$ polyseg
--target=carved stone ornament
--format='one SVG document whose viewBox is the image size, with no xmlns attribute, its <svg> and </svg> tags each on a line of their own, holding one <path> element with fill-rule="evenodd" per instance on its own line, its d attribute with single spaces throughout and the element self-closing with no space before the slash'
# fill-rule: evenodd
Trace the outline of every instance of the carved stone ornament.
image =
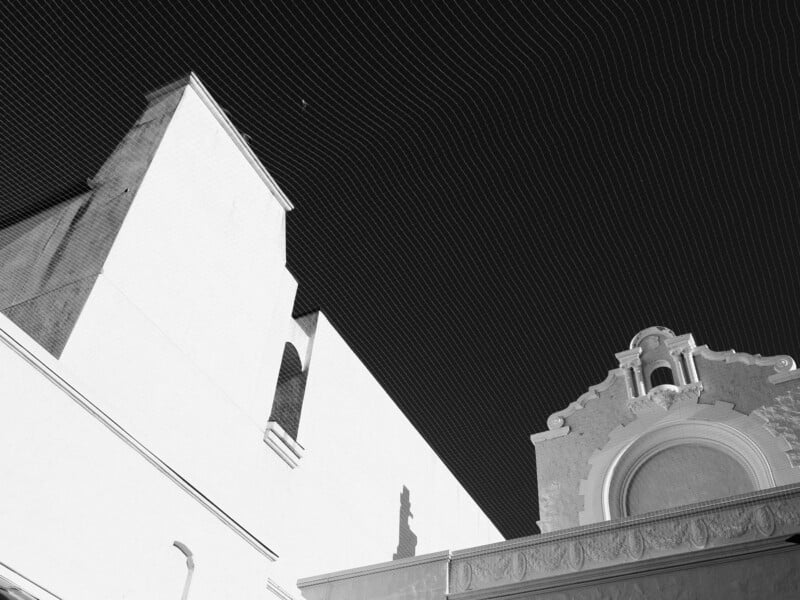
<svg viewBox="0 0 800 600">
<path fill-rule="evenodd" d="M 525 554 L 517 551 L 511 558 L 510 571 L 512 578 L 516 581 L 522 581 L 525 576 L 527 568 L 527 562 Z"/>
<path fill-rule="evenodd" d="M 536 535 L 528 544 L 515 544 L 513 548 L 472 556 L 454 557 L 451 566 L 451 587 L 453 592 L 476 590 L 624 563 L 655 557 L 695 551 L 703 548 L 724 546 L 750 540 L 770 538 L 776 535 L 789 535 L 800 529 L 800 485 L 790 491 L 783 490 L 770 495 L 759 493 L 757 501 L 738 501 L 732 505 L 721 500 L 719 506 L 691 508 L 673 516 L 669 514 L 639 523 L 614 526 L 610 523 L 605 529 L 561 535 L 553 539 Z"/>
<path fill-rule="evenodd" d="M 771 536 L 775 529 L 775 522 L 773 514 L 768 506 L 759 506 L 754 513 L 754 523 L 759 533 L 764 537 Z"/>
<path fill-rule="evenodd" d="M 688 531 L 689 540 L 692 546 L 697 549 L 703 549 L 707 544 L 709 535 L 708 528 L 702 518 L 697 518 L 693 519 L 689 522 Z"/>
<path fill-rule="evenodd" d="M 639 530 L 631 528 L 626 533 L 626 551 L 632 560 L 638 560 L 642 558 L 645 548 L 644 540 Z"/>
<path fill-rule="evenodd" d="M 654 388 L 646 395 L 633 398 L 628 401 L 628 408 L 635 414 L 655 408 L 660 408 L 667 411 L 675 405 L 686 402 L 697 403 L 703 388 L 702 383 L 694 383 L 683 386 L 679 388 L 673 385 L 664 385 Z"/>
<path fill-rule="evenodd" d="M 776 398 L 773 403 L 768 406 L 761 406 L 750 414 L 757 417 L 764 421 L 764 426 L 773 436 L 783 438 L 789 447 L 786 453 L 792 467 L 800 467 L 800 387 Z"/>
<path fill-rule="evenodd" d="M 453 592 L 461 592 L 466 591 L 470 588 L 472 577 L 472 572 L 470 563 L 466 562 L 462 562 L 457 564 L 452 573 L 451 587 Z"/>
<path fill-rule="evenodd" d="M 569 542 L 567 549 L 567 562 L 573 571 L 578 571 L 584 566 L 585 556 L 584 550 L 580 542 L 576 541 Z"/>
</svg>

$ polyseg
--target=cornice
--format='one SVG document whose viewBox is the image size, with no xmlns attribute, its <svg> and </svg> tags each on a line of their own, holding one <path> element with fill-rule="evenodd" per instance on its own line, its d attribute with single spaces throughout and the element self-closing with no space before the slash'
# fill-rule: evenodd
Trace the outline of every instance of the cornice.
<svg viewBox="0 0 800 600">
<path fill-rule="evenodd" d="M 286 212 L 291 211 L 294 207 L 253 151 L 249 145 L 199 79 L 195 73 L 191 72 L 184 77 L 147 94 L 146 98 L 150 105 L 165 95 L 186 87 L 190 87 L 194 90 L 253 168 Z"/>
<path fill-rule="evenodd" d="M 671 572 L 685 569 L 689 565 L 696 567 L 725 563 L 748 556 L 797 551 L 797 546 L 786 541 L 785 535 L 766 539 L 754 540 L 734 545 L 704 549 L 689 554 L 685 553 L 632 562 L 589 571 L 576 572 L 529 581 L 524 581 L 499 587 L 449 594 L 447 600 L 528 600 L 534 595 L 572 591 L 577 585 L 582 589 L 592 589 L 599 585 L 612 583 L 635 576 L 639 577 Z M 574 595 L 575 598 L 593 598 L 594 596 Z"/>
<path fill-rule="evenodd" d="M 642 560 L 661 559 L 676 564 L 695 560 L 696 553 L 708 548 L 721 548 L 723 553 L 736 552 L 736 547 L 742 544 L 756 545 L 784 539 L 800 530 L 800 484 L 793 484 L 729 498 L 610 521 L 453 552 L 450 564 L 450 599 L 491 598 L 505 596 L 505 590 L 537 589 L 547 579 L 558 576 L 565 580 L 591 580 L 593 571 L 616 569 L 626 572 L 641 571 Z"/>
<path fill-rule="evenodd" d="M 235 520 L 153 452 L 146 447 L 101 409 L 77 390 L 38 357 L 26 348 L 7 332 L 0 327 L 0 341 L 62 391 L 76 404 L 84 410 L 163 475 L 196 501 L 252 547 L 271 561 L 277 560 L 278 555 Z"/>
<path fill-rule="evenodd" d="M 450 560 L 451 554 L 449 550 L 437 552 L 403 559 L 399 559 L 376 564 L 309 577 L 299 579 L 297 583 L 298 588 L 302 588 L 348 579 L 359 577 L 436 562 Z"/>
</svg>

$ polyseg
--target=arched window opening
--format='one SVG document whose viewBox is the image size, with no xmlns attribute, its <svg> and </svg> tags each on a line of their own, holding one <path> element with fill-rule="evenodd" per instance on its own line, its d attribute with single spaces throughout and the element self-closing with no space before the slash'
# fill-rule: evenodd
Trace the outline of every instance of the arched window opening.
<svg viewBox="0 0 800 600">
<path fill-rule="evenodd" d="M 650 375 L 650 389 L 651 389 L 660 385 L 667 384 L 674 385 L 673 372 L 669 367 L 663 366 L 652 371 Z"/>
<path fill-rule="evenodd" d="M 293 344 L 287 342 L 285 345 L 269 421 L 276 421 L 295 441 L 297 437 L 307 376 L 307 372 L 302 370 L 302 364 L 298 353 Z"/>
</svg>

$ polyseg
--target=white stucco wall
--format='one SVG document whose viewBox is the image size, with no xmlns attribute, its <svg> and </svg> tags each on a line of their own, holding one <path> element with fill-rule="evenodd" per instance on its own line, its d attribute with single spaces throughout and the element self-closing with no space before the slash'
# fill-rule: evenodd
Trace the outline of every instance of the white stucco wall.
<svg viewBox="0 0 800 600">
<path fill-rule="evenodd" d="M 286 579 L 292 580 L 321 573 L 390 560 L 398 545 L 400 494 L 404 485 L 410 490 L 412 518 L 409 523 L 418 540 L 415 554 L 420 554 L 501 540 L 501 536 L 405 417 L 324 316 L 319 316 L 298 438 L 306 451 L 298 468 L 291 472 L 285 484 L 288 492 L 278 510 L 286 515 L 274 530 L 281 542 L 277 549 L 293 559 L 285 561 Z M 302 519 L 296 517 L 297 507 L 304 507 Z"/>
<path fill-rule="evenodd" d="M 65 390 L 47 377 L 48 365 L 55 373 L 61 367 L 45 353 L 35 352 L 38 358 L 27 362 L 4 343 L 13 338 L 29 347 L 30 340 L 8 320 L 0 316 L 3 341 L 0 345 L 0 371 L 3 375 L 0 396 L 0 418 L 5 428 L 0 440 L 0 477 L 4 487 L 0 499 L 0 561 L 63 599 L 129 599 L 180 598 L 186 575 L 185 558 L 171 543 L 182 540 L 195 554 L 197 563 L 191 597 L 196 600 L 225 597 L 262 598 L 270 563 L 232 531 L 76 403 Z"/>
<path fill-rule="evenodd" d="M 267 576 L 293 592 L 296 578 L 390 559 L 398 544 L 399 497 L 403 484 L 411 490 L 411 527 L 418 537 L 417 553 L 488 543 L 502 538 L 322 314 L 318 322 L 298 439 L 307 452 L 294 471 L 263 442 L 283 348 L 292 331 L 291 311 L 297 284 L 285 268 L 284 211 L 194 90 L 188 87 L 158 149 L 109 256 L 59 361 L 52 358 L 11 322 L 0 315 L 0 327 L 56 373 L 279 556 L 277 563 L 265 558 L 46 379 L 39 368 L 0 346 L 0 419 L 15 432 L 0 439 L 0 481 L 14 493 L 0 495 L 0 561 L 13 565 L 64 598 L 178 598 L 185 574 L 184 558 L 170 545 L 175 538 L 187 543 L 198 558 L 191 598 L 268 598 Z"/>
</svg>

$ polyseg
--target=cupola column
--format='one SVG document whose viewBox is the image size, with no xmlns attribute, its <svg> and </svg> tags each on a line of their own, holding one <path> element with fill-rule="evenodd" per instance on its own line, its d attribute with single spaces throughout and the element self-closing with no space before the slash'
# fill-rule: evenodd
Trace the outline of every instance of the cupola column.
<svg viewBox="0 0 800 600">
<path fill-rule="evenodd" d="M 685 334 L 665 341 L 671 355 L 675 360 L 678 367 L 677 372 L 682 380 L 679 385 L 683 385 L 687 383 L 684 377 L 682 362 L 686 365 L 686 375 L 688 378 L 688 383 L 697 383 L 699 379 L 694 361 L 693 352 L 696 347 L 692 334 Z M 683 361 L 680 360 L 682 355 Z"/>
<path fill-rule="evenodd" d="M 642 372 L 640 355 L 642 350 L 638 347 L 615 354 L 616 358 L 619 360 L 620 368 L 625 369 L 628 373 L 632 373 L 632 377 L 633 389 L 631 395 L 634 397 L 645 395 L 645 385 Z"/>
</svg>

